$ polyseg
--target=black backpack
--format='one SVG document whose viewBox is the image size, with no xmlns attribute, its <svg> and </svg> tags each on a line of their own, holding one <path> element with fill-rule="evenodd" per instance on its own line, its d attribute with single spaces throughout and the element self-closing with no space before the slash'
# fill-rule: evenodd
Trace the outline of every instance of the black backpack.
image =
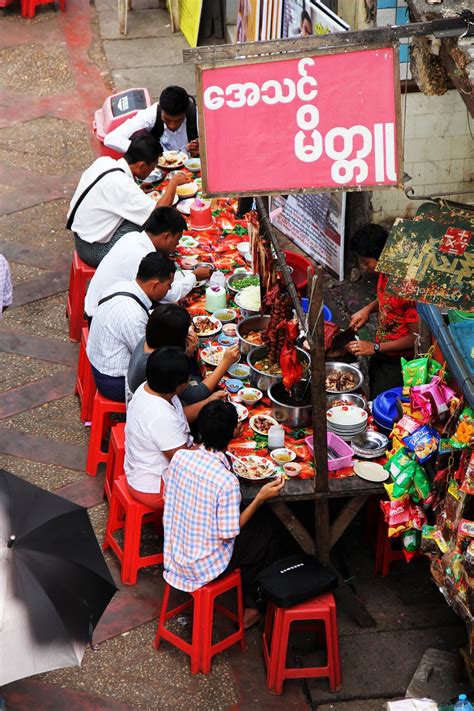
<svg viewBox="0 0 474 711">
<path fill-rule="evenodd" d="M 269 599 L 277 606 L 283 608 L 288 608 L 321 594 L 336 589 L 338 582 L 338 576 L 330 567 L 323 565 L 313 556 L 302 554 L 297 554 L 287 558 L 277 561 L 260 572 L 257 577 L 257 582 L 263 596 Z"/>
</svg>

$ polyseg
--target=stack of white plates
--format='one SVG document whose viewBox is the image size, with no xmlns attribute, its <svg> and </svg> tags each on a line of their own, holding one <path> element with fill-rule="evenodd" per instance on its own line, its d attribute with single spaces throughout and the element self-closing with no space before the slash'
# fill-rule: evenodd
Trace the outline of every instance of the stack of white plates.
<svg viewBox="0 0 474 711">
<path fill-rule="evenodd" d="M 356 406 L 348 405 L 350 406 L 339 406 L 331 408 L 326 413 L 328 430 L 336 434 L 346 441 L 351 441 L 357 435 L 365 431 L 367 427 L 368 414 L 364 409 Z"/>
<path fill-rule="evenodd" d="M 367 430 L 367 431 L 356 436 L 352 441 L 351 445 L 356 456 L 366 459 L 374 459 L 383 455 L 389 446 L 389 439 L 382 433 L 371 430 Z"/>
</svg>

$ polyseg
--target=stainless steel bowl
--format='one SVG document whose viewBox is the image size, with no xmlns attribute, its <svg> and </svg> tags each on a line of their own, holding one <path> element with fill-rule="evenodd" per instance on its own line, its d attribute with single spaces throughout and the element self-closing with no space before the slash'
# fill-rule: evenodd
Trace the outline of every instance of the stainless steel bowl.
<svg viewBox="0 0 474 711">
<path fill-rule="evenodd" d="M 346 393 L 342 395 L 339 393 L 335 393 L 326 396 L 327 408 L 334 407 L 333 403 L 339 400 L 344 400 L 356 406 L 361 408 L 366 409 L 367 404 L 363 397 L 359 395 L 355 394 Z"/>
<path fill-rule="evenodd" d="M 241 292 L 238 292 L 235 297 L 234 300 L 238 307 L 239 307 L 242 317 L 245 319 L 249 318 L 253 316 L 258 316 L 259 314 L 259 310 L 255 311 L 256 310 L 251 310 L 242 306 L 241 306 L 239 298 Z"/>
<path fill-rule="evenodd" d="M 375 454 L 375 452 L 383 453 L 389 445 L 389 438 L 382 433 L 371 430 L 366 430 L 366 431 L 355 436 L 352 441 L 353 447 L 361 452 L 366 452 L 370 455 Z"/>
<path fill-rule="evenodd" d="M 305 404 L 298 405 L 293 402 L 288 402 L 288 395 L 281 381 L 271 384 L 268 390 L 268 396 L 272 404 L 272 415 L 280 423 L 296 429 L 299 428 L 310 426 L 312 422 L 312 406 L 311 402 L 306 404 L 306 400 L 310 399 L 310 387 L 308 390 L 309 396 L 305 400 Z"/>
<path fill-rule="evenodd" d="M 226 283 L 227 289 L 229 293 L 234 298 L 239 291 L 232 286 L 234 282 L 246 277 L 251 276 L 255 276 L 254 272 L 250 271 L 243 271 L 234 273 L 228 277 Z"/>
<path fill-rule="evenodd" d="M 341 362 L 327 362 L 325 366 L 326 370 L 326 378 L 333 372 L 341 372 L 350 373 L 355 376 L 355 383 L 354 387 L 341 390 L 330 390 L 326 389 L 327 393 L 332 395 L 334 394 L 349 393 L 354 392 L 362 386 L 364 379 L 362 372 L 357 367 L 353 365 Z"/>
<path fill-rule="evenodd" d="M 237 326 L 237 335 L 241 352 L 243 355 L 247 355 L 254 349 L 261 346 L 257 346 L 246 340 L 245 335 L 252 331 L 266 331 L 270 320 L 270 316 L 253 316 L 239 322 Z"/>
<path fill-rule="evenodd" d="M 251 386 L 255 387 L 266 393 L 271 385 L 282 380 L 282 376 L 265 373 L 255 368 L 254 363 L 264 359 L 268 353 L 268 346 L 261 346 L 253 349 L 247 356 L 247 362 L 250 367 L 250 373 L 249 378 Z M 309 368 L 310 361 L 308 353 L 301 348 L 297 348 L 298 358 L 303 365 L 304 372 Z"/>
</svg>

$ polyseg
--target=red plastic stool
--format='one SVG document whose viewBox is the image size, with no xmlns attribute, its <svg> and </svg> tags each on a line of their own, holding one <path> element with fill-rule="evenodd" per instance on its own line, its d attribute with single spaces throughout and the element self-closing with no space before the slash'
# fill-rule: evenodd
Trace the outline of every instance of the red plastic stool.
<svg viewBox="0 0 474 711">
<path fill-rule="evenodd" d="M 97 389 L 95 383 L 86 350 L 89 332 L 88 325 L 82 329 L 75 389 L 75 392 L 79 398 L 81 407 L 80 412 L 81 421 L 84 423 L 90 423 L 92 419 L 92 413 L 94 397 Z"/>
<path fill-rule="evenodd" d="M 109 454 L 102 449 L 101 444 L 103 439 L 112 426 L 109 416 L 112 413 L 126 413 L 126 407 L 124 403 L 113 401 L 106 398 L 97 391 L 95 395 L 93 405 L 90 436 L 87 460 L 86 465 L 86 473 L 91 476 L 96 476 L 98 465 L 102 462 L 107 463 Z"/>
<path fill-rule="evenodd" d="M 218 653 L 239 642 L 243 651 L 244 647 L 244 616 L 240 570 L 238 569 L 228 574 L 207 584 L 190 594 L 190 600 L 169 611 L 168 604 L 172 587 L 166 582 L 154 646 L 158 648 L 163 638 L 190 656 L 191 673 L 195 674 L 199 672 L 206 674 L 210 673 L 212 657 Z M 193 605 L 193 627 L 191 644 L 187 643 L 180 637 L 165 627 L 166 621 Z M 239 625 L 239 629 L 217 643 L 212 645 L 212 635 L 214 608 L 228 618 Z M 234 588 L 237 592 L 237 614 L 215 602 L 217 597 Z"/>
<path fill-rule="evenodd" d="M 290 678 L 303 678 L 328 677 L 331 693 L 339 690 L 341 686 L 341 676 L 336 611 L 336 607 L 333 594 L 327 593 L 295 606 L 285 609 L 277 607 L 270 602 L 268 606 L 262 643 L 264 657 L 267 669 L 266 685 L 269 690 L 278 695 L 282 693 L 284 680 Z M 286 667 L 286 657 L 291 623 L 297 621 L 319 621 L 324 624 L 327 650 L 327 664 L 321 667 L 291 668 Z"/>
<path fill-rule="evenodd" d="M 109 445 L 109 455 L 105 472 L 104 489 L 104 495 L 110 503 L 112 495 L 112 490 L 115 480 L 124 475 L 125 439 L 125 423 L 119 423 L 112 427 Z"/>
<path fill-rule="evenodd" d="M 73 341 L 79 341 L 81 336 L 81 329 L 88 323 L 84 317 L 84 303 L 88 283 L 92 278 L 95 272 L 95 268 L 89 266 L 79 258 L 76 251 L 74 251 L 70 275 L 66 313 L 69 319 L 69 338 Z M 38 4 L 38 0 L 31 1 Z"/>
<path fill-rule="evenodd" d="M 23 18 L 30 19 L 34 18 L 36 9 L 37 6 L 50 3 L 55 0 L 21 0 L 21 14 Z M 61 11 L 65 11 L 65 0 L 59 0 L 59 4 Z"/>
<path fill-rule="evenodd" d="M 160 523 L 162 519 L 162 509 L 158 511 L 137 501 L 129 492 L 125 476 L 121 476 L 115 481 L 112 490 L 112 496 L 103 547 L 105 551 L 109 546 L 115 552 L 121 564 L 121 579 L 124 584 L 134 585 L 137 580 L 138 570 L 144 567 L 163 563 L 163 552 L 141 557 L 140 552 L 141 529 L 143 524 L 151 522 Z M 123 529 L 124 541 L 121 547 L 113 535 L 118 529 Z"/>
</svg>

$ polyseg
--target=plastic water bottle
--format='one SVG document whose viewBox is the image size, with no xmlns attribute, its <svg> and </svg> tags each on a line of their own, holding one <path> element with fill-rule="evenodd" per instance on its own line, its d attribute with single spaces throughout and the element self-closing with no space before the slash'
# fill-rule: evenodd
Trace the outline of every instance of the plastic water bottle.
<svg viewBox="0 0 474 711">
<path fill-rule="evenodd" d="M 467 698 L 468 697 L 464 694 L 460 694 L 457 701 L 454 706 L 454 711 L 473 711 L 473 707 Z"/>
<path fill-rule="evenodd" d="M 271 426 L 268 432 L 268 448 L 271 452 L 272 450 L 284 447 L 285 441 L 285 431 L 280 425 L 276 424 Z"/>
</svg>

